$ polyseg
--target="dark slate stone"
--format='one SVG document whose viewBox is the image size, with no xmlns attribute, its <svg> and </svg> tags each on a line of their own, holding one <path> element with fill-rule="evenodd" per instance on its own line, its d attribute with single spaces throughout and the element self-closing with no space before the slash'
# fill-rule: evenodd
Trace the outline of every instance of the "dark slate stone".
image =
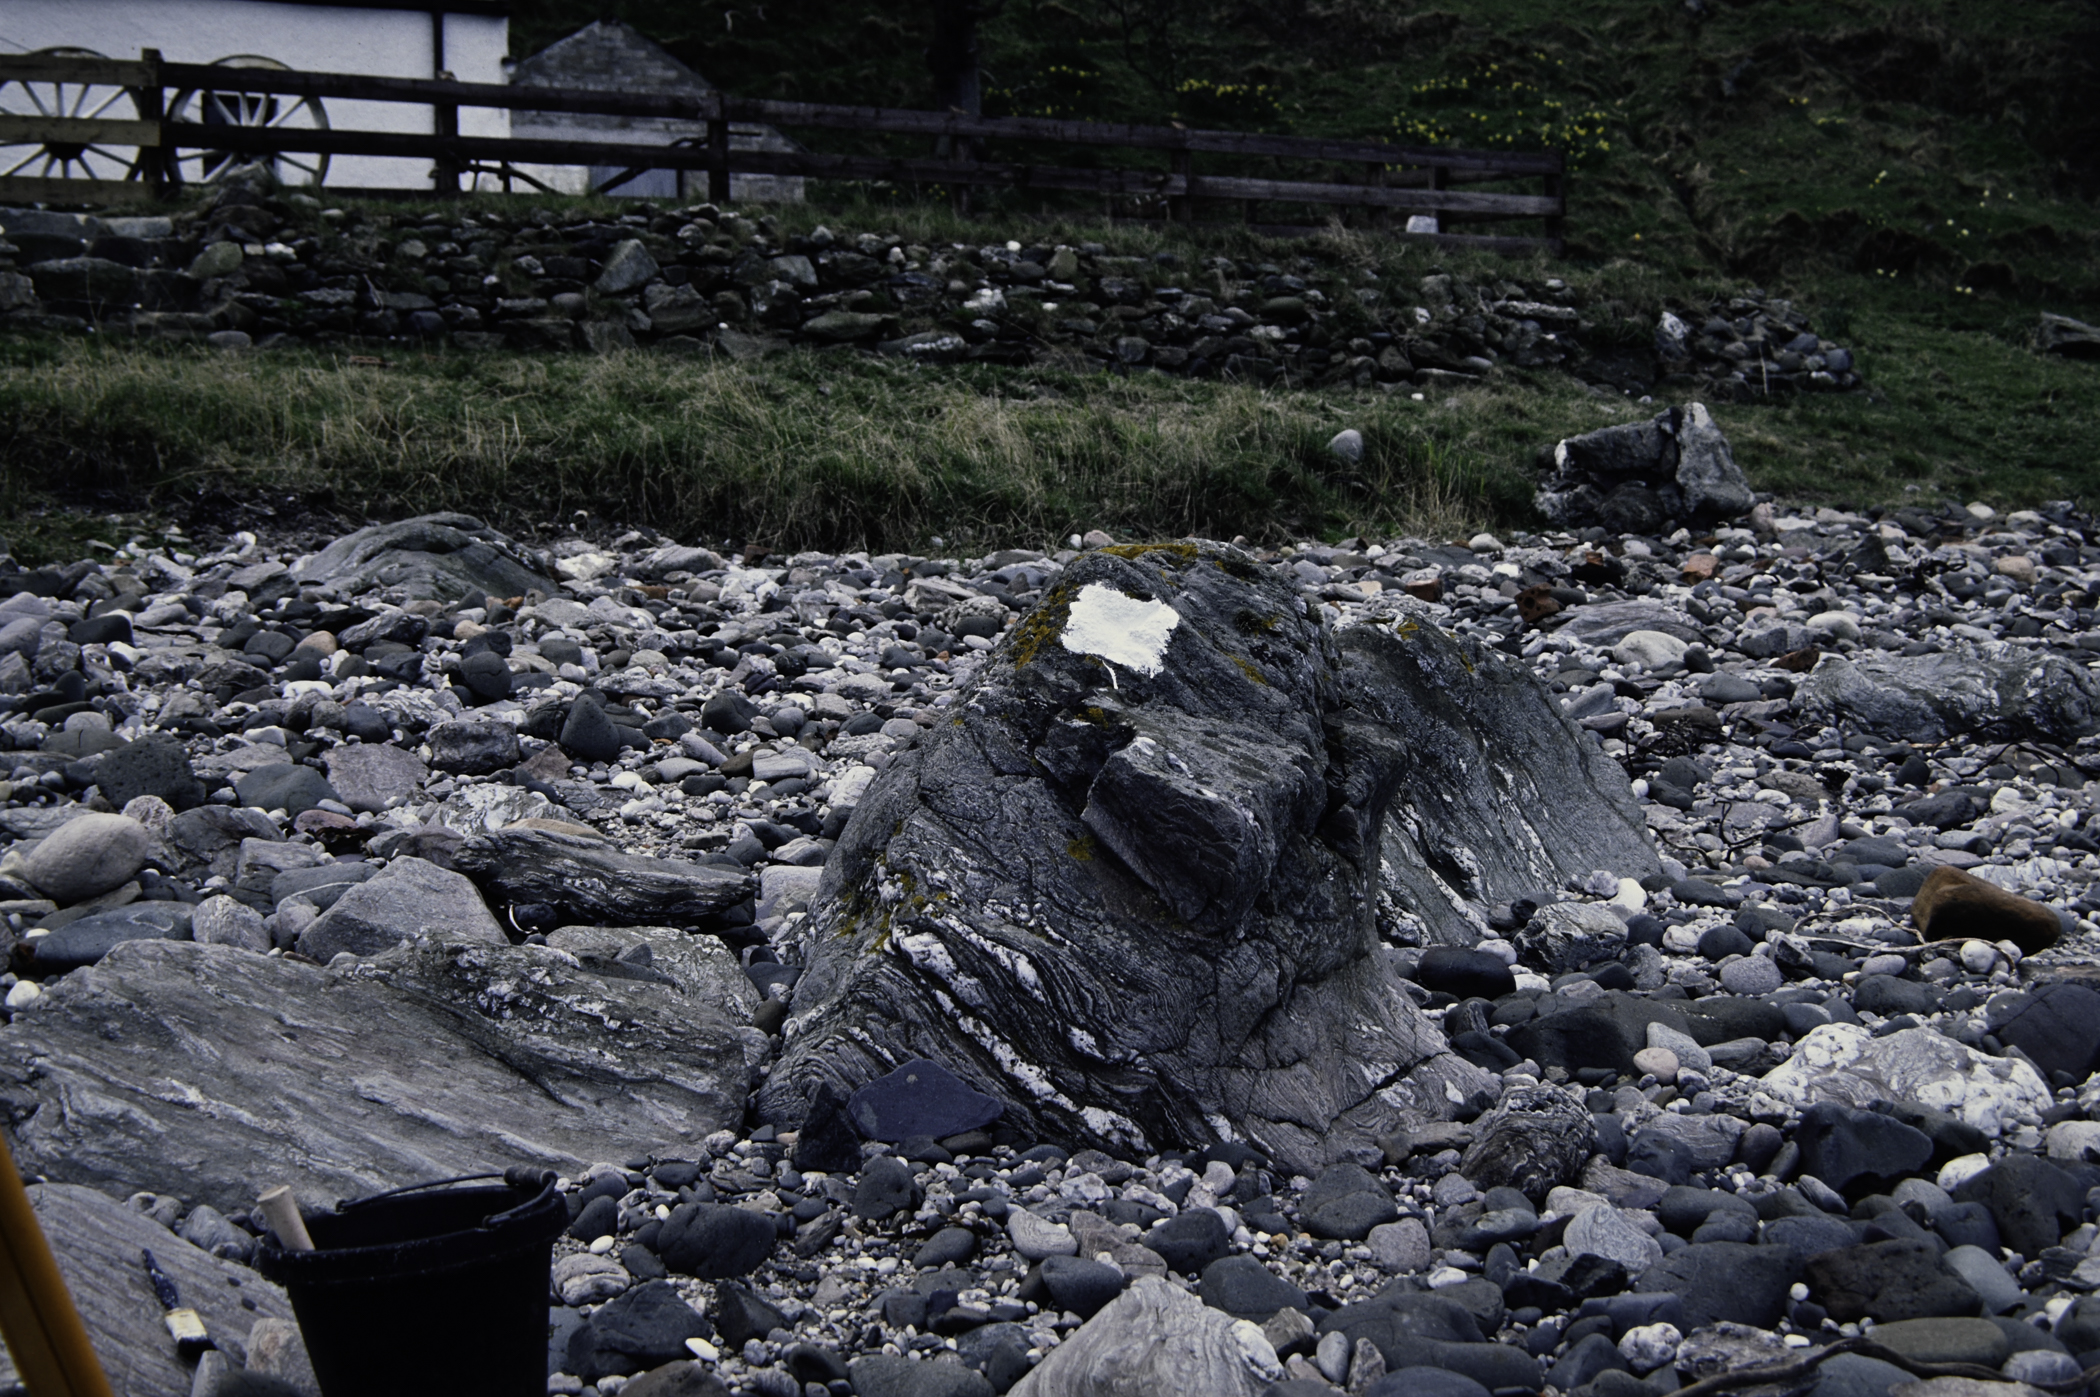
<svg viewBox="0 0 2100 1397">
<path fill-rule="evenodd" d="M 1413 977 L 1416 982 L 1433 991 L 1451 994 L 1462 999 L 1474 997 L 1496 999 L 1515 991 L 1514 972 L 1501 958 L 1488 952 L 1465 948 L 1438 946 L 1424 950 Z"/>
<path fill-rule="evenodd" d="M 559 735 L 558 742 L 563 751 L 582 762 L 610 762 L 617 758 L 621 749 L 621 740 L 617 727 L 606 714 L 600 701 L 592 691 L 586 691 L 573 702 Z"/>
<path fill-rule="evenodd" d="M 1683 1186 L 1673 1186 L 1667 1190 L 1656 1208 L 1657 1217 L 1669 1231 L 1687 1237 L 1717 1212 L 1741 1213 L 1756 1217 L 1751 1205 L 1733 1193 Z"/>
<path fill-rule="evenodd" d="M 1092 1259 L 1075 1256 L 1050 1256 L 1040 1263 L 1040 1275 L 1057 1307 L 1077 1314 L 1083 1319 L 1091 1317 L 1122 1292 L 1125 1281 L 1124 1273 L 1118 1267 Z"/>
<path fill-rule="evenodd" d="M 1695 1158 L 1690 1146 L 1675 1137 L 1653 1129 L 1642 1129 L 1628 1143 L 1625 1167 L 1632 1172 L 1658 1179 L 1672 1186 L 1686 1185 L 1693 1171 Z"/>
<path fill-rule="evenodd" d="M 921 1361 L 898 1355 L 879 1354 L 853 1359 L 848 1365 L 852 1390 L 859 1397 L 995 1397 L 994 1388 L 984 1374 L 959 1362 Z"/>
<path fill-rule="evenodd" d="M 1197 1294 L 1209 1305 L 1236 1317 L 1262 1323 L 1286 1306 L 1308 1314 L 1313 1306 L 1304 1291 L 1275 1274 L 1267 1265 L 1248 1255 L 1222 1257 L 1203 1268 Z"/>
<path fill-rule="evenodd" d="M 2002 1241 L 1996 1222 L 1987 1206 L 1980 1202 L 1964 1201 L 1942 1208 L 1933 1220 L 1934 1229 L 1951 1248 L 1966 1245 L 1978 1246 L 1993 1254 L 2000 1250 Z"/>
<path fill-rule="evenodd" d="M 1685 1332 L 1725 1320 L 1770 1329 L 1782 1315 L 1798 1268 L 1789 1249 L 1740 1243 L 1695 1243 L 1670 1254 L 1638 1278 L 1634 1288 L 1642 1292 L 1671 1291 L 1683 1302 Z"/>
<path fill-rule="evenodd" d="M 779 1234 L 769 1217 L 746 1209 L 722 1205 L 686 1203 L 675 1208 L 659 1234 L 657 1251 L 672 1270 L 701 1279 L 726 1279 L 750 1274 L 769 1257 Z"/>
<path fill-rule="evenodd" d="M 714 1332 L 708 1322 L 685 1301 L 672 1283 L 664 1279 L 635 1287 L 603 1305 L 571 1337 L 564 1369 L 589 1382 L 608 1375 L 632 1375 L 690 1355 L 684 1343 L 689 1338 L 710 1338 Z"/>
<path fill-rule="evenodd" d="M 747 731 L 758 715 L 757 707 L 741 694 L 725 689 L 710 697 L 703 706 L 701 718 L 704 726 L 714 732 L 733 735 Z"/>
<path fill-rule="evenodd" d="M 466 688 L 478 698 L 485 701 L 494 701 L 509 697 L 512 691 L 513 675 L 504 657 L 490 650 L 484 650 L 469 656 L 461 662 L 461 679 Z"/>
<path fill-rule="evenodd" d="M 943 1138 L 988 1125 L 1005 1113 L 1003 1103 L 974 1089 L 940 1064 L 920 1057 L 857 1089 L 849 1099 L 847 1111 L 854 1125 L 868 1139 L 894 1143 L 916 1136 Z"/>
<path fill-rule="evenodd" d="M 1703 1047 L 1744 1038 L 1756 1038 L 1769 1043 L 1785 1033 L 1785 1019 L 1781 1007 L 1762 1000 L 1723 995 L 1714 995 L 1680 1007 L 1686 1023 L 1686 1031 Z"/>
<path fill-rule="evenodd" d="M 845 1098 L 826 1082 L 812 1097 L 809 1110 L 791 1155 L 791 1162 L 798 1171 L 843 1174 L 854 1172 L 861 1164 L 860 1138 L 847 1111 Z"/>
<path fill-rule="evenodd" d="M 745 1286 L 725 1283 L 717 1287 L 710 1313 L 722 1344 L 730 1350 L 739 1350 L 751 1338 L 765 1338 L 774 1328 L 791 1328 L 779 1310 Z"/>
<path fill-rule="evenodd" d="M 1786 1246 L 1801 1261 L 1821 1253 L 1855 1245 L 1861 1240 L 1858 1229 L 1850 1222 L 1831 1215 L 1818 1213 L 1814 1216 L 1794 1216 L 1779 1218 L 1763 1224 L 1763 1240 L 1767 1245 Z"/>
<path fill-rule="evenodd" d="M 1462 1374 L 1438 1368 L 1412 1367 L 1389 1372 L 1365 1389 L 1364 1397 L 1489 1397 L 1489 1390 L 1476 1381 Z M 1334 1390 L 1323 1385 L 1320 1389 L 1320 1397 Z"/>
<path fill-rule="evenodd" d="M 127 941 L 160 939 L 189 940 L 188 906 L 158 901 L 138 903 L 84 917 L 58 928 L 32 942 L 31 961 L 40 973 L 56 973 L 96 963 L 117 945 Z"/>
<path fill-rule="evenodd" d="M 1995 1031 L 2000 1040 L 2025 1052 L 2045 1074 L 2062 1071 L 2082 1081 L 2100 1062 L 2100 993 L 2076 983 L 2059 982 L 2038 987 Z"/>
<path fill-rule="evenodd" d="M 1903 980 L 1889 975 L 1863 976 L 1854 986 L 1851 998 L 1856 1010 L 1889 1017 L 1901 1014 L 1924 1014 L 1933 1012 L 1939 1001 L 1939 991 L 1931 985 L 1921 982 Z"/>
<path fill-rule="evenodd" d="M 294 816 L 316 807 L 322 799 L 339 801 L 339 796 L 319 771 L 297 763 L 283 763 L 259 768 L 240 779 L 234 787 L 242 805 L 267 810 L 284 809 Z"/>
<path fill-rule="evenodd" d="M 1890 1363 L 1856 1354 L 1842 1354 L 1821 1364 L 1816 1371 L 1816 1382 L 1808 1397 L 1885 1397 L 1895 1384 L 1916 1381 L 1909 1372 Z"/>
<path fill-rule="evenodd" d="M 1860 1244 L 1821 1253 L 1808 1259 L 1803 1266 L 1813 1297 L 1840 1323 L 1870 1318 L 1879 1323 L 1944 1316 L 1973 1316 L 1982 1309 L 1977 1293 L 1942 1263 L 1938 1249 L 1926 1240 L 1890 1240 Z"/>
<path fill-rule="evenodd" d="M 920 1269 L 933 1269 L 965 1262 L 975 1255 L 977 1243 L 975 1234 L 964 1227 L 947 1227 L 939 1230 L 914 1254 L 913 1265 Z"/>
<path fill-rule="evenodd" d="M 1229 1235 L 1219 1214 L 1210 1208 L 1194 1208 L 1183 1212 L 1146 1234 L 1143 1243 L 1164 1259 L 1170 1269 L 1187 1274 L 1198 1274 L 1229 1251 Z"/>
<path fill-rule="evenodd" d="M 1032 1343 L 1024 1326 L 1011 1322 L 1000 1322 L 978 1326 L 955 1339 L 956 1352 L 969 1367 L 982 1374 L 996 1392 L 1006 1392 L 1029 1372 L 1033 1365 L 1027 1354 Z"/>
<path fill-rule="evenodd" d="M 1698 953 L 1717 963 L 1732 955 L 1749 955 L 1754 951 L 1754 945 L 1749 936 L 1734 925 L 1719 922 L 1702 934 L 1697 944 Z"/>
<path fill-rule="evenodd" d="M 1593 1333 L 1573 1344 L 1548 1373 L 1546 1383 L 1564 1392 L 1569 1392 L 1590 1382 L 1601 1373 L 1608 1370 L 1631 1371 L 1611 1337 L 1602 1333 Z"/>
<path fill-rule="evenodd" d="M 854 1190 L 852 1206 L 856 1216 L 873 1221 L 883 1220 L 901 1211 L 908 1211 L 917 1205 L 915 1177 L 908 1164 L 894 1156 L 884 1155 L 868 1161 Z"/>
<path fill-rule="evenodd" d="M 1794 1139 L 1801 1150 L 1801 1171 L 1842 1192 L 1860 1184 L 1862 1191 L 1885 1183 L 1891 1184 L 1918 1171 L 1933 1154 L 1932 1141 L 1925 1134 L 1886 1115 L 1854 1108 L 1835 1102 L 1816 1102 L 1804 1110 Z"/>
<path fill-rule="evenodd" d="M 1505 1040 L 1512 1049 L 1546 1067 L 1560 1066 L 1571 1071 L 1583 1068 L 1608 1068 L 1624 1074 L 1633 1074 L 1632 1050 L 1627 1047 L 1617 1023 L 1604 1009 L 1587 1004 L 1542 1018 L 1536 1018 L 1513 1029 Z"/>
<path fill-rule="evenodd" d="M 2065 1231 L 2080 1222 L 2086 1189 L 2070 1173 L 2037 1156 L 2009 1155 L 1953 1192 L 1958 1201 L 1982 1203 L 1989 1209 L 2005 1246 L 2029 1257 L 2038 1257 L 2044 1249 L 2057 1245 Z"/>
<path fill-rule="evenodd" d="M 94 779 L 104 797 L 120 809 L 131 800 L 146 795 L 158 796 L 176 810 L 186 810 L 200 803 L 206 794 L 191 765 L 184 742 L 171 734 L 152 733 L 94 758 Z"/>
<path fill-rule="evenodd" d="M 1391 1196 L 1382 1183 L 1359 1165 L 1345 1164 L 1332 1165 L 1315 1180 L 1300 1202 L 1300 1215 L 1308 1231 L 1320 1237 L 1360 1242 L 1373 1227 L 1396 1220 L 1400 1216 Z"/>
<path fill-rule="evenodd" d="M 618 1230 L 619 1207 L 616 1197 L 601 1194 L 585 1204 L 567 1230 L 571 1238 L 588 1243 L 602 1236 L 615 1235 Z"/>
</svg>

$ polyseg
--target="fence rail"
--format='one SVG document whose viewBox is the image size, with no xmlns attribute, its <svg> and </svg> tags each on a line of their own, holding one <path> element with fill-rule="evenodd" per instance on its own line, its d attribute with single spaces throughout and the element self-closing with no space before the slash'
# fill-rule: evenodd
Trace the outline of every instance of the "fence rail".
<svg viewBox="0 0 2100 1397">
<path fill-rule="evenodd" d="M 659 95 L 165 62 L 150 49 L 138 61 L 29 55 L 0 56 L 0 82 L 103 85 L 128 91 L 139 119 L 0 114 L 0 147 L 123 146 L 138 152 L 126 181 L 57 179 L 23 172 L 0 175 L 0 197 L 106 198 L 145 186 L 164 194 L 176 185 L 181 150 L 257 155 L 374 156 L 432 160 L 435 189 L 456 192 L 465 172 L 535 164 L 625 168 L 603 187 L 611 189 L 645 170 L 701 171 L 721 198 L 735 173 L 971 188 L 993 187 L 1163 201 L 1172 219 L 1193 223 L 1203 205 L 1236 204 L 1249 224 L 1265 202 L 1363 211 L 1382 224 L 1396 213 L 1436 216 L 1438 233 L 1403 235 L 1512 251 L 1561 248 L 1566 212 L 1566 170 L 1560 152 L 1503 153 L 1250 133 L 776 101 L 719 94 Z M 430 108 L 430 132 L 354 130 L 173 120 L 182 94 L 198 92 L 411 104 Z M 458 135 L 462 107 L 684 121 L 704 127 L 705 136 L 668 143 Z M 732 149 L 731 123 L 914 136 L 941 141 L 946 154 L 924 157 Z M 988 158 L 979 152 L 990 141 L 1165 153 L 1165 170 L 1085 167 Z M 1355 179 L 1279 178 L 1196 171 L 1196 156 L 1349 166 Z M 1452 234 L 1443 227 L 1450 221 L 1539 220 L 1540 235 Z M 1463 189 L 1463 185 L 1538 181 L 1538 193 Z"/>
</svg>

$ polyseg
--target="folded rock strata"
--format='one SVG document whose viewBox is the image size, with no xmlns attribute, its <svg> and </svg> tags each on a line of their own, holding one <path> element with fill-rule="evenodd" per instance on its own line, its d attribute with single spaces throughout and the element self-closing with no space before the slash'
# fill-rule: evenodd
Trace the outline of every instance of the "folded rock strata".
<svg viewBox="0 0 2100 1397">
<path fill-rule="evenodd" d="M 1484 905 L 1559 885 L 1575 869 L 1656 867 L 1622 775 L 1561 717 L 1536 682 L 1497 655 L 1413 620 L 1332 631 L 1273 575 L 1218 545 L 1183 544 L 1087 554 L 1006 641 L 951 717 L 893 763 L 867 792 L 828 865 L 804 934 L 805 963 L 783 1057 L 759 1097 L 766 1119 L 796 1123 L 820 1084 L 844 1093 L 911 1058 L 932 1057 L 1008 1104 L 1009 1118 L 1037 1133 L 1133 1150 L 1243 1136 L 1294 1168 L 1365 1151 L 1402 1120 L 1446 1116 L 1491 1080 L 1452 1053 L 1404 994 L 1379 933 L 1471 941 Z"/>
</svg>

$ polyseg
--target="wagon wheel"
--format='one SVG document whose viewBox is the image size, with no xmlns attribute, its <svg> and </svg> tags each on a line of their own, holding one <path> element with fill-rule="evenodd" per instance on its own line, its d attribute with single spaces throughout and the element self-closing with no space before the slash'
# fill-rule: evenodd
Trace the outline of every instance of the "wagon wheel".
<svg viewBox="0 0 2100 1397">
<path fill-rule="evenodd" d="M 241 92 L 237 90 L 195 89 L 178 92 L 169 104 L 168 119 L 178 123 L 312 131 L 330 129 L 325 107 L 318 99 Z M 183 147 L 174 152 L 175 178 L 184 183 L 205 183 L 231 169 L 258 159 L 268 164 L 284 184 L 321 186 L 329 166 L 328 155 L 296 151 L 272 155 Z M 263 56 L 241 55 L 216 60 L 215 67 L 289 71 L 287 65 Z"/>
<path fill-rule="evenodd" d="M 135 120 L 139 116 L 136 103 L 130 90 L 109 84 L 26 80 L 10 80 L 0 84 L 0 113 L 16 116 Z M 50 142 L 39 144 L 20 143 L 0 145 L 0 175 L 68 179 L 122 180 L 135 177 L 139 151 L 133 146 Z M 37 51 L 38 56 L 89 59 L 107 58 L 103 54 L 81 47 L 54 47 Z"/>
</svg>

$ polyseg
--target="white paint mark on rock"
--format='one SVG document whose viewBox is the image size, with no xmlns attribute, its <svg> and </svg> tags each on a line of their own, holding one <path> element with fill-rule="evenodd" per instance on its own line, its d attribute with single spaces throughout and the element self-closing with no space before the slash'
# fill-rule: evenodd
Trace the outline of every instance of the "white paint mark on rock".
<svg viewBox="0 0 2100 1397">
<path fill-rule="evenodd" d="M 1083 587 L 1069 608 L 1069 619 L 1061 637 L 1062 644 L 1073 653 L 1095 655 L 1151 678 L 1161 671 L 1167 646 L 1180 618 L 1171 606 L 1156 600 L 1141 600 L 1109 586 L 1093 582 Z"/>
</svg>

